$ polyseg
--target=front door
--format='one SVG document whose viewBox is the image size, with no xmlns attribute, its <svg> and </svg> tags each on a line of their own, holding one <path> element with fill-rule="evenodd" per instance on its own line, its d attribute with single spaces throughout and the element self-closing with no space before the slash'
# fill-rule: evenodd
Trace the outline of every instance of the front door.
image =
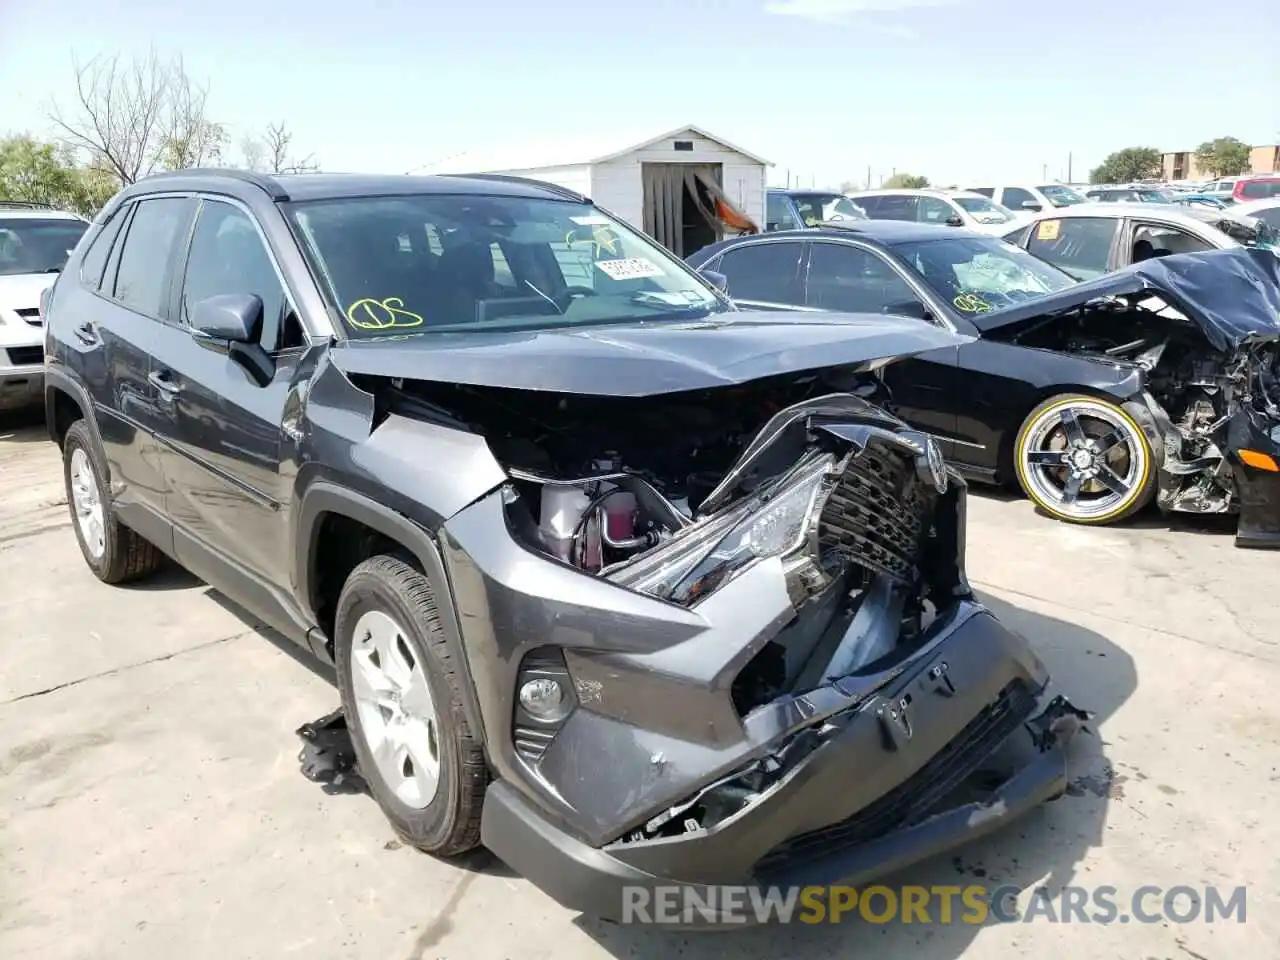
<svg viewBox="0 0 1280 960">
<path fill-rule="evenodd" d="M 180 282 L 174 285 L 172 309 L 178 323 L 164 327 L 153 352 L 152 377 L 163 398 L 167 417 L 162 435 L 164 469 L 168 485 L 167 509 L 175 528 L 175 550 L 180 561 L 215 585 L 236 574 L 246 575 L 271 593 L 289 586 L 291 575 L 287 517 L 282 507 L 292 483 L 292 440 L 281 431 L 287 404 L 296 403 L 305 354 L 293 305 L 252 215 L 239 206 L 219 200 L 202 199 Z M 189 324 L 193 307 L 203 299 L 224 294 L 256 294 L 265 306 L 258 336 L 276 363 L 270 382 L 258 383 L 234 359 L 206 348 L 192 337 Z"/>
<path fill-rule="evenodd" d="M 888 261 L 870 249 L 844 242 L 819 240 L 811 243 L 805 274 L 805 306 L 859 314 L 893 315 L 928 324 L 928 309 L 918 293 Z M 899 360 L 885 368 L 884 381 L 891 394 L 891 411 L 908 423 L 935 436 L 944 457 L 953 458 L 955 451 L 952 441 L 956 427 L 954 392 L 956 388 L 956 347 L 946 347 Z"/>
</svg>

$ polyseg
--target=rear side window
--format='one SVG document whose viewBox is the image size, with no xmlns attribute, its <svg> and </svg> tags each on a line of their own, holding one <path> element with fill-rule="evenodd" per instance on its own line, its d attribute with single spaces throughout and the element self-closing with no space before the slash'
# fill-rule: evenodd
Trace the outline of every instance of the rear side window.
<svg viewBox="0 0 1280 960">
<path fill-rule="evenodd" d="M 982 187 L 975 188 L 969 188 L 968 192 L 978 193 L 990 199 L 994 197 L 994 188 Z"/>
<path fill-rule="evenodd" d="M 873 213 L 871 208 L 866 207 L 868 216 L 874 219 L 909 221 L 916 220 L 917 201 L 915 196 L 889 195 L 883 195 L 876 198 Z"/>
<path fill-rule="evenodd" d="M 796 229 L 801 226 L 801 222 L 793 211 L 789 200 L 780 194 L 770 193 L 767 197 L 766 223 L 768 230 L 787 230 Z"/>
<path fill-rule="evenodd" d="M 1016 187 L 1004 187 L 1001 202 L 1003 206 L 1016 211 L 1024 208 L 1024 204 L 1031 203 L 1040 206 L 1034 195 L 1025 189 Z"/>
<path fill-rule="evenodd" d="M 162 316 L 170 258 L 181 229 L 186 222 L 190 204 L 187 199 L 169 197 L 140 201 L 124 240 L 115 277 L 113 297 L 123 305 L 145 315 L 158 318 Z"/>
<path fill-rule="evenodd" d="M 718 270 L 728 279 L 727 292 L 731 298 L 782 304 L 802 304 L 802 294 L 799 281 L 799 264 L 802 248 L 801 242 L 772 242 L 741 245 L 728 251 L 721 258 Z"/>
<path fill-rule="evenodd" d="M 94 239 L 81 262 L 80 277 L 82 283 L 88 288 L 95 291 L 99 289 L 108 257 L 124 222 L 127 218 L 127 206 L 123 206 L 116 210 Z"/>
<path fill-rule="evenodd" d="M 1027 248 L 1031 253 L 1081 280 L 1095 278 L 1107 272 L 1110 253 L 1119 222 L 1115 219 L 1106 218 L 1068 217 L 1060 219 L 1048 219 L 1039 221 L 1034 225 Z"/>
</svg>

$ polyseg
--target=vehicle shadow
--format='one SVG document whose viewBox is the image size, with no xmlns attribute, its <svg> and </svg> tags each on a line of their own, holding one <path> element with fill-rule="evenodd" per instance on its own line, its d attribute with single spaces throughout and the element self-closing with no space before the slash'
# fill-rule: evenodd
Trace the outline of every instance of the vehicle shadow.
<svg viewBox="0 0 1280 960">
<path fill-rule="evenodd" d="M 44 413 L 42 407 L 25 407 L 20 409 L 0 410 L 0 443 L 48 443 L 49 439 L 44 427 Z"/>
<path fill-rule="evenodd" d="M 1102 842 L 1110 803 L 1123 781 L 1106 758 L 1105 722 L 1136 689 L 1137 677 L 1133 659 L 1102 635 L 1070 623 L 1036 613 L 986 595 L 982 599 L 1009 626 L 1027 636 L 1051 670 L 1056 687 L 1094 716 L 1070 747 L 1068 794 L 992 835 L 883 879 L 890 888 L 912 885 L 925 886 L 983 884 L 989 891 L 1006 884 L 1021 889 L 1043 886 L 1053 895 L 1075 881 L 1077 869 L 1090 850 Z M 709 960 L 730 955 L 747 960 L 783 957 L 795 960 L 843 955 L 910 956 L 919 960 L 950 960 L 963 954 L 982 927 L 963 923 L 941 924 L 935 909 L 932 923 L 890 921 L 874 925 L 848 912 L 839 924 L 768 926 L 718 934 L 676 932 L 635 925 L 615 924 L 579 915 L 573 923 L 616 957 L 661 960 L 677 955 L 689 960 Z"/>
</svg>

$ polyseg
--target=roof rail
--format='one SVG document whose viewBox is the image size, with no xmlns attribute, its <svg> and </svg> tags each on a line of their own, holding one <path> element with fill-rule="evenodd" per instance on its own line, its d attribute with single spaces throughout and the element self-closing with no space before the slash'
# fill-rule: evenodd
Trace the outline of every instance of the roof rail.
<svg viewBox="0 0 1280 960">
<path fill-rule="evenodd" d="M 265 192 L 274 201 L 288 201 L 290 198 L 286 190 L 273 178 L 250 171 L 231 168 L 191 168 L 179 170 L 154 173 L 143 179 L 147 181 L 168 178 L 193 177 L 217 177 L 234 179 L 257 187 Z"/>
<path fill-rule="evenodd" d="M 583 202 L 587 202 L 588 198 L 577 192 L 562 186 L 533 178 L 493 173 L 453 173 L 440 175 L 456 178 L 476 179 L 527 185 L 547 190 L 564 198 Z"/>
<path fill-rule="evenodd" d="M 57 209 L 54 204 L 33 201 L 17 200 L 0 199 L 0 208 L 39 209 Z"/>
</svg>

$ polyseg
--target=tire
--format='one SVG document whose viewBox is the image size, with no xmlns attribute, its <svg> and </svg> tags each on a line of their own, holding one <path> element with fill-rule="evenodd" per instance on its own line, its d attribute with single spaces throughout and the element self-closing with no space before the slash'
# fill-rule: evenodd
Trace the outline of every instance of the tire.
<svg viewBox="0 0 1280 960">
<path fill-rule="evenodd" d="M 69 427 L 63 442 L 64 485 L 73 528 L 84 560 L 99 580 L 109 584 L 118 584 L 144 577 L 155 571 L 163 562 L 164 556 L 158 548 L 119 521 L 115 512 L 103 459 L 86 422 L 80 418 Z"/>
<path fill-rule="evenodd" d="M 446 645 L 431 584 L 422 573 L 398 557 L 380 554 L 359 564 L 348 577 L 338 601 L 335 632 L 335 660 L 343 706 L 360 771 L 373 796 L 402 840 L 420 850 L 441 857 L 455 856 L 479 846 L 481 809 L 488 779 L 483 750 L 468 726 L 462 700 L 463 678 Z"/>
<path fill-rule="evenodd" d="M 1034 409 L 1023 422 L 1014 441 L 1012 459 L 1019 485 L 1030 500 L 1045 513 L 1064 522 L 1092 525 L 1116 523 L 1136 514 L 1150 503 L 1155 494 L 1157 475 L 1156 461 L 1148 439 L 1136 418 L 1121 405 L 1094 396 L 1066 394 L 1049 398 Z"/>
</svg>

